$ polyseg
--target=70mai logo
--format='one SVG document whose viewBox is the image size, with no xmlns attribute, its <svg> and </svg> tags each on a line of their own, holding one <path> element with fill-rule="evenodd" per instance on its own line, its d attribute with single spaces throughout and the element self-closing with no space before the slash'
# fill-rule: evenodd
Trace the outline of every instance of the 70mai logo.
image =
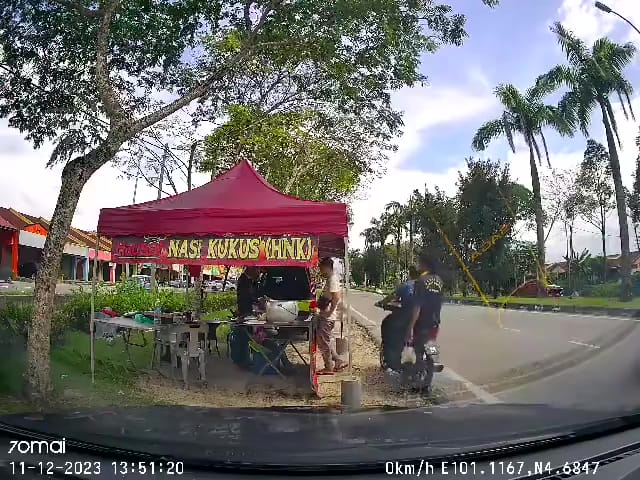
<svg viewBox="0 0 640 480">
<path fill-rule="evenodd" d="M 10 445 L 8 453 L 31 454 L 66 454 L 66 439 L 62 438 L 61 440 L 49 441 L 38 441 L 34 440 L 30 441 L 22 441 L 14 440 L 10 441 Z"/>
</svg>

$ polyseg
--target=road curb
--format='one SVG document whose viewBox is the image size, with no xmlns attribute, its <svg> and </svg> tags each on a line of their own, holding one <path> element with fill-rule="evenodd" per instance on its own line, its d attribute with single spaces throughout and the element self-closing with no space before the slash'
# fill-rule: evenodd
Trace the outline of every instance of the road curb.
<svg viewBox="0 0 640 480">
<path fill-rule="evenodd" d="M 352 307 L 350 306 L 353 318 L 355 318 L 357 324 L 364 329 L 371 340 L 375 343 L 378 348 L 381 348 L 381 339 L 378 325 L 373 325 L 369 323 L 364 321 L 366 317 Z"/>
</svg>

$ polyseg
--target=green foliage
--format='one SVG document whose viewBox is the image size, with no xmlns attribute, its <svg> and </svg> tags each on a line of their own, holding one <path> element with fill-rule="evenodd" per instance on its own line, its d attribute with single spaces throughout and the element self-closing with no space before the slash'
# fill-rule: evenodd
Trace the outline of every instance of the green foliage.
<svg viewBox="0 0 640 480">
<path fill-rule="evenodd" d="M 603 145 L 589 138 L 577 180 L 579 191 L 578 211 L 587 222 L 604 232 L 606 228 L 606 218 L 611 210 L 615 209 L 614 188 L 612 178 L 609 154 Z"/>
<path fill-rule="evenodd" d="M 190 295 L 172 290 L 160 290 L 156 293 L 148 292 L 138 282 L 123 282 L 116 285 L 115 289 L 100 287 L 96 293 L 95 302 L 97 312 L 106 306 L 121 314 L 134 311 L 153 311 L 157 301 L 164 312 L 191 310 L 192 300 Z M 78 291 L 71 295 L 57 311 L 55 324 L 64 331 L 73 330 L 88 331 L 91 308 L 91 293 L 86 291 Z M 205 296 L 204 312 L 218 311 L 235 306 L 235 293 L 216 293 Z"/>
<path fill-rule="evenodd" d="M 467 172 L 459 174 L 457 199 L 458 211 L 457 221 L 459 234 L 457 240 L 461 255 L 475 279 L 484 289 L 497 291 L 495 289 L 509 277 L 509 271 L 504 268 L 506 261 L 505 254 L 507 245 L 511 239 L 511 230 L 517 218 L 517 213 L 513 208 L 512 191 L 513 181 L 511 180 L 508 167 L 492 161 L 467 159 Z M 488 249 L 484 248 L 489 239 L 493 240 Z M 509 227 L 505 233 L 497 233 L 506 231 L 503 226 Z"/>
<path fill-rule="evenodd" d="M 584 135 L 588 136 L 593 111 L 599 108 L 606 133 L 609 158 L 616 195 L 616 204 L 619 211 L 619 227 L 622 252 L 629 252 L 629 243 L 625 191 L 621 175 L 617 147 L 621 145 L 617 124 L 610 99 L 610 95 L 617 95 L 625 118 L 635 119 L 630 99 L 633 93 L 633 87 L 623 74 L 624 69 L 633 61 L 637 48 L 630 42 L 623 45 L 617 44 L 606 38 L 597 39 L 591 48 L 557 21 L 551 29 L 566 56 L 568 64 L 555 67 L 538 79 L 537 84 L 545 89 L 554 89 L 565 85 L 569 90 L 564 93 L 559 103 L 559 109 L 574 129 L 579 129 Z M 623 288 L 621 290 L 621 298 L 628 301 L 631 297 L 630 259 L 626 253 L 622 259 L 621 267 Z"/>
<path fill-rule="evenodd" d="M 0 348 L 5 348 L 12 345 L 22 345 L 22 342 L 26 341 L 27 329 L 31 312 L 31 305 L 24 304 L 19 302 L 6 301 L 0 308 Z"/>
<path fill-rule="evenodd" d="M 115 115 L 107 105 L 111 97 L 121 99 L 121 105 L 132 119 L 160 106 L 150 97 L 153 92 L 189 94 L 189 98 L 208 97 L 213 108 L 217 110 L 235 80 L 246 80 L 246 67 L 256 61 L 271 66 L 275 75 L 299 71 L 292 79 L 293 91 L 308 92 L 296 100 L 322 99 L 342 111 L 358 111 L 373 119 L 376 113 L 386 112 L 380 123 L 394 131 L 400 124 L 399 116 L 391 108 L 387 92 L 423 80 L 419 67 L 421 54 L 444 44 L 460 44 L 465 35 L 464 16 L 453 13 L 450 7 L 429 2 L 370 0 L 323 2 L 308 0 L 292 2 L 255 2 L 248 3 L 238 0 L 170 0 L 121 2 L 105 0 L 99 10 L 90 2 L 57 2 L 49 0 L 7 0 L 0 7 L 0 42 L 2 78 L 0 85 L 0 116 L 10 119 L 10 125 L 19 129 L 38 147 L 47 139 L 57 143 L 51 161 L 64 161 L 104 141 L 108 130 L 116 125 L 95 118 Z M 97 58 L 107 59 L 113 94 L 107 93 L 96 76 Z M 104 31 L 99 28 L 108 10 L 114 12 Z M 119 133 L 126 142 L 138 132 L 134 129 Z M 151 123 L 161 120 L 173 111 L 163 111 Z M 102 33 L 108 50 L 99 52 Z M 492 7 L 496 2 L 484 0 Z"/>
<path fill-rule="evenodd" d="M 345 117 L 332 118 L 312 110 L 293 112 L 268 113 L 256 108 L 238 105 L 228 108 L 229 120 L 205 139 L 205 158 L 200 166 L 201 170 L 212 171 L 215 175 L 225 171 L 237 162 L 238 158 L 248 159 L 267 180 L 282 192 L 306 199 L 332 201 L 342 201 L 355 191 L 361 180 L 375 173 L 381 164 L 380 154 L 372 149 L 378 142 L 367 143 L 362 140 L 364 136 L 355 123 Z"/>
<path fill-rule="evenodd" d="M 581 294 L 585 296 L 592 297 L 617 298 L 620 296 L 621 288 L 620 283 L 616 282 L 611 282 L 607 283 L 594 285 L 585 285 L 581 290 Z"/>
</svg>

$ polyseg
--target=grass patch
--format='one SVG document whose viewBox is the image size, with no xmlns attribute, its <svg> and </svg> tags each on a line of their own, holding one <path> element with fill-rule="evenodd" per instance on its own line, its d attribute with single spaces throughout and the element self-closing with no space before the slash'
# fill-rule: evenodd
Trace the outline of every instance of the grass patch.
<svg viewBox="0 0 640 480">
<path fill-rule="evenodd" d="M 578 297 L 574 298 L 562 297 L 544 297 L 540 298 L 520 297 L 507 297 L 501 296 L 496 299 L 488 297 L 489 302 L 496 302 L 510 304 L 545 305 L 560 306 L 590 307 L 613 308 L 640 308 L 640 298 L 635 298 L 629 302 L 623 302 L 616 298 L 592 297 Z M 460 295 L 448 297 L 455 300 L 468 300 L 482 302 L 482 298 L 478 296 L 470 296 L 464 297 Z"/>
<path fill-rule="evenodd" d="M 130 359 L 123 341 L 120 337 L 110 344 L 102 340 L 96 340 L 95 345 L 96 366 L 95 371 L 96 384 L 91 384 L 90 351 L 89 335 L 81 332 L 73 332 L 66 335 L 61 345 L 51 350 L 51 375 L 54 392 L 52 405 L 53 409 L 66 407 L 151 404 L 156 403 L 152 398 L 134 388 L 139 371 L 136 369 L 145 369 L 149 367 L 152 350 L 152 335 L 147 334 L 147 345 L 143 347 L 130 347 Z M 4 352 L 0 359 L 0 413 L 6 414 L 34 410 L 29 403 L 22 400 L 23 375 L 27 366 L 26 350 Z M 131 340 L 137 343 L 142 343 L 142 335 L 137 335 Z"/>
<path fill-rule="evenodd" d="M 231 310 L 227 309 L 225 310 L 221 310 L 208 313 L 202 315 L 202 321 L 223 320 L 234 318 Z"/>
</svg>

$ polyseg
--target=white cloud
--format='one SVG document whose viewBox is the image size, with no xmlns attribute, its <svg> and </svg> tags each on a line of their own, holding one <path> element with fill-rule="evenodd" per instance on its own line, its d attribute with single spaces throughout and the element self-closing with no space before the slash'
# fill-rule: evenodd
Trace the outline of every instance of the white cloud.
<svg viewBox="0 0 640 480">
<path fill-rule="evenodd" d="M 558 10 L 559 20 L 579 37 L 590 44 L 599 37 L 610 35 L 621 37 L 617 40 L 628 41 L 639 41 L 638 33 L 634 31 L 621 19 L 611 13 L 606 13 L 596 8 L 593 0 L 564 0 Z M 640 26 L 640 2 L 636 0 L 605 0 L 604 4 L 625 17 L 635 24 Z"/>
<path fill-rule="evenodd" d="M 398 151 L 391 156 L 385 176 L 367 186 L 368 195 L 365 199 L 356 201 L 352 205 L 355 219 L 350 238 L 352 246 L 356 248 L 363 248 L 362 231 L 369 226 L 370 218 L 379 216 L 386 204 L 392 201 L 405 202 L 414 189 L 424 190 L 425 184 L 431 188 L 437 186 L 449 193 L 454 193 L 458 170 L 463 167 L 464 159 L 445 173 L 436 174 L 426 171 L 403 168 L 403 162 L 421 146 L 429 141 L 430 129 L 440 126 L 451 125 L 473 118 L 478 118 L 480 122 L 491 116 L 491 112 L 497 105 L 489 84 L 481 73 L 476 71 L 473 77 L 477 79 L 484 78 L 484 82 L 477 82 L 481 87 L 476 93 L 448 87 L 443 88 L 433 87 L 403 89 L 394 97 L 394 105 L 404 112 L 404 134 L 398 142 Z M 441 162 L 443 158 L 432 158 L 427 163 L 431 165 Z"/>
<path fill-rule="evenodd" d="M 638 134 L 638 123 L 631 119 L 625 119 L 619 104 L 613 104 L 618 125 L 618 129 L 623 148 L 618 150 L 623 181 L 628 188 L 632 187 L 633 179 L 638 151 L 635 145 L 635 139 Z M 509 152 L 506 159 L 510 167 L 512 177 L 527 187 L 531 189 L 531 180 L 528 151 L 520 139 L 516 143 L 516 154 Z M 595 227 L 583 221 L 577 221 L 574 236 L 574 249 L 581 252 L 585 247 L 594 255 L 600 254 L 602 250 L 601 239 Z M 561 225 L 556 224 L 547 241 L 546 248 L 548 261 L 557 261 L 562 259 L 566 251 L 566 239 Z M 572 151 L 550 152 L 550 159 L 553 168 L 577 170 L 582 159 L 584 148 Z M 607 226 L 606 248 L 608 254 L 620 252 L 619 233 L 616 211 L 612 211 L 610 215 Z M 591 132 L 593 137 L 607 147 L 607 143 L 598 116 L 594 115 Z M 538 168 L 541 178 L 551 173 L 545 162 Z M 631 100 L 634 111 L 640 111 L 640 95 Z M 528 232 L 522 237 L 528 240 L 535 241 L 535 232 Z M 636 250 L 635 240 L 632 235 L 630 248 Z"/>
<path fill-rule="evenodd" d="M 0 206 L 10 207 L 28 214 L 50 218 L 54 210 L 60 188 L 62 165 L 50 169 L 45 168 L 53 147 L 46 145 L 39 150 L 34 151 L 17 130 L 8 127 L 6 120 L 0 120 L 0 160 L 2 167 L 0 178 Z M 119 178 L 120 172 L 112 166 L 108 165 L 99 170 L 87 183 L 82 193 L 73 221 L 73 226 L 88 230 L 94 230 L 97 224 L 99 209 L 131 204 L 133 199 L 134 182 Z M 136 203 L 155 199 L 158 192 L 140 180 L 138 186 Z M 194 179 L 195 185 L 201 185 L 208 180 L 207 175 L 197 174 Z"/>
<path fill-rule="evenodd" d="M 413 190 L 437 186 L 451 194 L 455 192 L 458 170 L 464 169 L 464 159 L 444 172 L 439 168 L 435 168 L 439 173 L 405 167 L 405 160 L 428 141 L 434 127 L 454 125 L 464 120 L 477 119 L 478 123 L 495 116 L 498 108 L 488 84 L 477 82 L 481 90 L 471 92 L 448 87 L 444 88 L 432 87 L 402 90 L 394 99 L 394 104 L 405 112 L 405 133 L 399 142 L 399 149 L 391 159 L 386 175 L 368 185 L 369 197 L 353 203 L 355 220 L 351 235 L 352 247 L 362 247 L 363 240 L 360 234 L 369 224 L 371 218 L 380 214 L 390 201 L 406 201 Z M 44 169 L 51 150 L 51 145 L 35 152 L 16 130 L 8 128 L 6 121 L 0 119 L 0 161 L 3 167 L 0 177 L 0 205 L 13 207 L 26 213 L 51 218 L 59 192 L 61 167 Z M 105 166 L 90 179 L 83 192 L 73 222 L 74 226 L 88 230 L 95 229 L 100 208 L 131 204 L 135 182 L 119 178 L 119 171 L 112 166 Z M 638 132 L 637 122 L 625 120 L 618 105 L 614 105 L 617 115 L 620 135 L 624 148 L 619 152 L 623 177 L 627 185 L 631 186 L 637 151 L 634 140 Z M 514 178 L 530 187 L 528 152 L 520 144 L 516 154 L 509 153 L 505 159 L 509 164 Z M 600 240 L 593 226 L 582 223 L 577 225 L 575 237 L 576 250 L 587 248 L 595 253 L 601 250 Z M 575 169 L 582 158 L 582 148 L 572 151 L 551 152 L 551 160 L 554 167 Z M 565 239 L 561 228 L 556 228 L 550 235 L 547 245 L 547 259 L 559 260 L 565 252 Z M 608 226 L 607 249 L 609 253 L 619 252 L 616 212 L 612 212 Z M 156 191 L 140 181 L 137 196 L 138 203 L 156 198 Z M 593 135 L 606 145 L 598 118 L 594 116 Z M 208 175 L 198 174 L 195 180 L 196 186 L 208 182 Z M 633 99 L 634 110 L 640 113 L 640 95 Z M 425 165 L 432 165 L 442 162 L 442 158 L 432 158 Z M 549 171 L 544 165 L 541 169 L 542 176 Z M 532 231 L 527 237 L 534 240 Z M 636 246 L 632 236 L 632 250 Z"/>
<path fill-rule="evenodd" d="M 420 144 L 428 142 L 430 125 L 414 124 L 422 118 L 415 114 L 424 110 L 430 94 L 438 95 L 436 89 L 432 92 L 423 92 L 421 96 L 416 95 L 413 101 L 414 110 L 405 117 L 406 130 L 411 139 L 405 147 L 403 137 L 400 150 L 386 176 L 373 184 L 370 189 L 371 193 L 368 198 L 354 203 L 355 222 L 352 231 L 351 242 L 354 247 L 363 247 L 363 241 L 359 234 L 369 226 L 370 218 L 379 216 L 386 204 L 393 200 L 404 202 L 415 188 L 423 190 L 425 185 L 441 187 L 450 194 L 454 193 L 459 170 L 465 170 L 464 162 L 452 167 L 445 173 L 432 174 L 428 171 L 404 169 L 401 162 Z M 635 139 L 639 132 L 637 121 L 625 119 L 619 104 L 613 104 L 623 148 L 619 152 L 622 176 L 627 187 L 631 188 L 638 150 L 635 145 Z M 528 151 L 520 138 L 516 140 L 516 154 L 509 152 L 504 160 L 509 164 L 512 177 L 531 189 L 531 181 Z M 594 226 L 579 220 L 575 225 L 574 248 L 579 251 L 585 248 L 595 255 L 600 254 L 602 247 L 600 237 Z M 553 168 L 577 169 L 583 157 L 584 146 L 576 149 L 549 152 Z M 547 240 L 547 261 L 560 261 L 565 253 L 566 241 L 562 226 L 557 223 Z M 608 220 L 606 243 L 607 254 L 619 253 L 620 249 L 617 217 L 614 210 Z M 476 98 L 476 108 L 467 110 L 467 117 L 484 116 L 480 121 L 491 117 L 492 101 L 488 96 L 484 102 Z M 458 105 L 468 105 L 472 103 L 464 92 L 460 92 L 456 101 L 451 95 L 446 99 L 448 107 L 443 112 L 455 110 Z M 598 116 L 594 115 L 591 132 L 593 137 L 606 146 L 606 140 Z M 640 95 L 632 99 L 633 111 L 640 112 Z M 545 161 L 539 169 L 540 177 L 551 174 Z M 525 232 L 523 238 L 535 242 L 535 232 Z M 632 233 L 630 248 L 636 250 L 635 238 Z M 462 119 L 459 115 L 449 121 L 452 125 Z M 446 117 L 439 120 L 443 123 L 449 123 Z M 486 154 L 492 158 L 499 157 Z"/>
</svg>

